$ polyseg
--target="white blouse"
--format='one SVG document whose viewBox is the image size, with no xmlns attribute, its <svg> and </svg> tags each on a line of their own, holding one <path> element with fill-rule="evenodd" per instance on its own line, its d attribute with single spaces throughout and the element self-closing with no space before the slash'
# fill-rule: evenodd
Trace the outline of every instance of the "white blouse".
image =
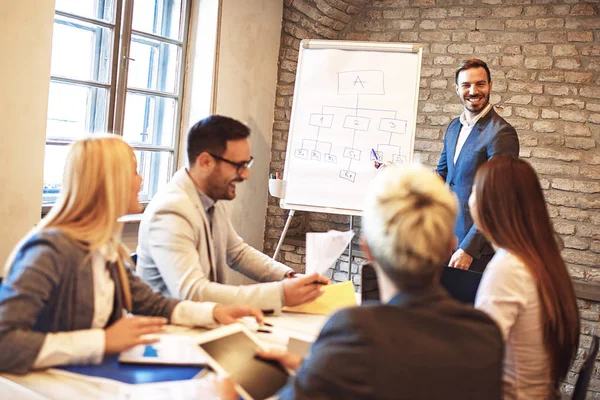
<svg viewBox="0 0 600 400">
<path fill-rule="evenodd" d="M 504 374 L 504 399 L 536 400 L 549 398 L 553 392 L 550 374 L 550 361 L 544 346 L 541 319 L 541 306 L 535 280 L 521 260 L 504 249 L 499 249 L 486 268 L 475 299 L 475 307 L 489 314 L 499 326 L 505 343 Z"/>
</svg>

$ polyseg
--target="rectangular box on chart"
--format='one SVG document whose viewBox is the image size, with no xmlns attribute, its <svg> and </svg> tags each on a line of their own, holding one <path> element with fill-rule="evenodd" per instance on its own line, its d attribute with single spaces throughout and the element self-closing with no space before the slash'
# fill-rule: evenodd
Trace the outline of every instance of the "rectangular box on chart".
<svg viewBox="0 0 600 400">
<path fill-rule="evenodd" d="M 361 151 L 357 149 L 351 148 L 346 147 L 344 150 L 344 157 L 347 157 L 356 160 L 360 160 L 361 152 Z"/>
<path fill-rule="evenodd" d="M 381 151 L 375 151 L 377 157 L 376 158 L 372 151 L 370 154 L 370 160 L 373 161 L 378 161 L 383 160 L 383 152 Z"/>
<path fill-rule="evenodd" d="M 355 181 L 356 173 L 352 171 L 346 170 L 341 170 L 339 175 L 340 177 L 340 178 L 353 182 Z"/>
<path fill-rule="evenodd" d="M 384 82 L 384 75 L 383 71 L 377 70 L 362 70 L 358 71 L 348 71 L 338 73 L 338 94 L 343 95 L 353 94 L 360 95 L 358 94 L 385 95 Z"/>
<path fill-rule="evenodd" d="M 310 155 L 310 160 L 319 161 L 321 161 L 321 152 L 315 150 L 311 150 Z"/>
<path fill-rule="evenodd" d="M 310 118 L 309 125 L 314 126 L 326 128 L 331 128 L 333 119 L 333 114 L 320 114 L 314 113 L 310 115 Z"/>
<path fill-rule="evenodd" d="M 308 159 L 308 149 L 296 149 L 294 153 L 294 156 L 298 158 L 304 159 Z"/>
<path fill-rule="evenodd" d="M 346 117 L 343 124 L 344 128 L 352 129 L 360 131 L 367 131 L 369 127 L 370 119 L 370 118 L 361 117 L 355 116 L 346 116 Z"/>
<path fill-rule="evenodd" d="M 400 164 L 404 164 L 408 162 L 408 160 L 406 156 L 397 154 L 393 154 L 395 155 L 392 155 L 392 162 Z"/>
<path fill-rule="evenodd" d="M 380 122 L 379 130 L 389 132 L 402 134 L 406 133 L 407 121 L 394 119 L 382 118 Z"/>
<path fill-rule="evenodd" d="M 333 163 L 337 163 L 337 158 L 336 156 L 332 154 L 326 153 L 324 156 L 324 161 L 327 162 Z"/>
</svg>

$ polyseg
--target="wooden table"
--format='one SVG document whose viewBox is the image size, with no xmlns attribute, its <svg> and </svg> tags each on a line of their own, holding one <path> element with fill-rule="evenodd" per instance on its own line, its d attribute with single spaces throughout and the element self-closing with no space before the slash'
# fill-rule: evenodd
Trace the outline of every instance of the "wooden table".
<svg viewBox="0 0 600 400">
<path fill-rule="evenodd" d="M 2 399 L 19 400 L 40 400 L 45 399 L 68 400 L 80 400 L 84 399 L 97 400 L 119 399 L 128 400 L 197 400 L 201 399 L 206 400 L 216 399 L 215 395 L 211 393 L 212 383 L 203 379 L 148 384 L 132 385 L 102 378 L 79 376 L 54 369 L 49 369 L 23 375 L 5 374 L 0 374 L 0 391 Z M 328 317 L 316 315 L 284 313 L 279 316 L 266 317 L 266 321 L 273 325 L 273 331 L 279 335 L 281 333 L 307 341 L 314 341 Z M 198 335 L 206 330 L 169 326 L 167 330 L 168 334 Z M 261 338 L 268 344 L 268 337 L 262 334 Z"/>
</svg>

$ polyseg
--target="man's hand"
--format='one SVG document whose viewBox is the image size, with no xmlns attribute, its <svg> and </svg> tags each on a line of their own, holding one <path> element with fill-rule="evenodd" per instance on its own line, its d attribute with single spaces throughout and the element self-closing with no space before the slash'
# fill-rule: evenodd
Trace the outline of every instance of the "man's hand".
<svg viewBox="0 0 600 400">
<path fill-rule="evenodd" d="M 231 324 L 236 322 L 238 318 L 249 316 L 255 317 L 256 321 L 260 324 L 263 322 L 264 316 L 261 310 L 257 308 L 249 306 L 241 305 L 236 305 L 226 306 L 217 304 L 213 310 L 213 319 L 218 323 L 226 325 Z"/>
<path fill-rule="evenodd" d="M 462 249 L 459 248 L 452 256 L 448 266 L 452 267 L 457 268 L 465 270 L 468 270 L 474 258 L 471 256 Z"/>
<path fill-rule="evenodd" d="M 330 284 L 330 280 L 316 273 L 313 274 L 298 278 L 290 279 L 285 279 L 283 282 L 284 296 L 284 304 L 287 306 L 294 306 L 306 303 L 314 300 L 323 294 L 320 286 Z"/>
<path fill-rule="evenodd" d="M 293 371 L 297 371 L 300 367 L 302 363 L 302 359 L 298 355 L 284 351 L 280 350 L 258 350 L 257 355 L 263 359 L 277 361 L 285 368 Z"/>
<path fill-rule="evenodd" d="M 163 330 L 168 321 L 164 318 L 160 317 L 145 317 L 135 316 L 122 318 L 105 329 L 105 354 L 119 353 L 140 344 L 150 344 L 159 341 L 159 338 L 143 338 L 143 335 L 159 333 Z"/>
</svg>

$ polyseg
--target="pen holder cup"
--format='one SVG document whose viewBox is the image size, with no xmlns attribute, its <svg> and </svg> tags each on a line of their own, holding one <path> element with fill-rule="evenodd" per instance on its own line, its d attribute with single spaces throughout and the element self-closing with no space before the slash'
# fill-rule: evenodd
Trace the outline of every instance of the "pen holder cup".
<svg viewBox="0 0 600 400">
<path fill-rule="evenodd" d="M 279 198 L 283 198 L 285 197 L 285 193 L 286 181 L 285 181 L 281 179 L 269 179 L 269 192 L 271 196 Z"/>
</svg>

